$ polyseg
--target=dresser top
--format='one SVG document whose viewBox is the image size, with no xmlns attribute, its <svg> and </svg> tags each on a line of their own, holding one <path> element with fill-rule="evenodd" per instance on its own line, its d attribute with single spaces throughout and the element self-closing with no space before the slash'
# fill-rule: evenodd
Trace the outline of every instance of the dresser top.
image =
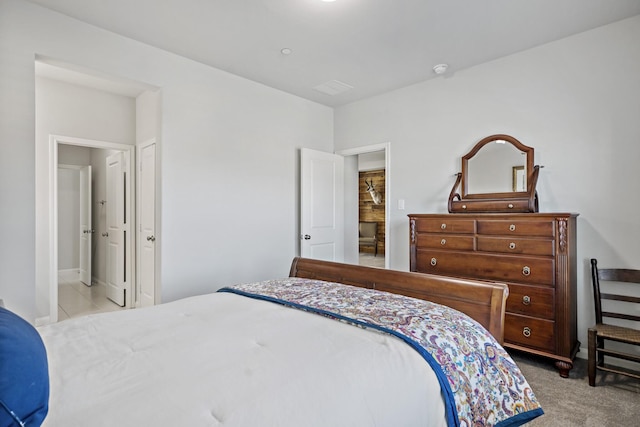
<svg viewBox="0 0 640 427">
<path fill-rule="evenodd" d="M 408 214 L 408 217 L 413 218 L 437 218 L 460 219 L 476 219 L 480 218 L 485 219 L 542 219 L 567 218 L 569 217 L 573 218 L 577 217 L 579 213 L 553 212 L 539 212 L 535 213 L 447 213 L 425 214 Z"/>
</svg>

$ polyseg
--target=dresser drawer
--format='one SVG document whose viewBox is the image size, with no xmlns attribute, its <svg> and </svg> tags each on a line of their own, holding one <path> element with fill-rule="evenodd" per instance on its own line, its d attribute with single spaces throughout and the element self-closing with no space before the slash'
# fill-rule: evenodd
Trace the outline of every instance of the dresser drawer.
<svg viewBox="0 0 640 427">
<path fill-rule="evenodd" d="M 474 236 L 440 234 L 436 235 L 432 234 L 419 234 L 416 243 L 417 247 L 437 249 L 462 250 L 474 250 Z"/>
<path fill-rule="evenodd" d="M 425 273 L 440 274 L 481 279 L 486 279 L 504 282 L 511 282 L 552 286 L 555 286 L 554 259 L 548 258 L 525 256 L 515 256 L 480 253 L 474 253 L 417 248 L 416 259 L 416 271 Z"/>
<path fill-rule="evenodd" d="M 505 325 L 504 338 L 505 342 L 517 344 L 531 348 L 552 352 L 555 352 L 555 322 L 537 318 L 507 313 L 505 316 Z"/>
<path fill-rule="evenodd" d="M 415 220 L 415 227 L 417 232 L 438 233 L 446 233 L 453 234 L 457 233 L 464 234 L 475 234 L 475 220 L 471 219 L 454 219 L 444 218 L 440 219 L 436 218 L 434 219 L 419 219 Z"/>
<path fill-rule="evenodd" d="M 454 200 L 451 201 L 451 212 L 456 214 L 465 213 L 473 213 L 481 211 L 488 212 L 504 212 L 523 213 L 532 211 L 529 198 L 514 198 L 509 200 L 499 199 L 468 199 L 464 201 Z"/>
<path fill-rule="evenodd" d="M 509 283 L 509 295 L 506 304 L 506 312 L 525 315 L 552 320 L 555 318 L 555 301 L 553 288 L 520 285 Z"/>
<path fill-rule="evenodd" d="M 554 222 L 549 220 L 487 220 L 483 219 L 477 221 L 477 233 L 484 235 L 519 236 L 527 236 L 554 237 Z"/>
<path fill-rule="evenodd" d="M 517 254 L 541 255 L 554 256 L 555 242 L 549 239 L 529 239 L 514 237 L 499 237 L 477 236 L 477 251 Z"/>
</svg>

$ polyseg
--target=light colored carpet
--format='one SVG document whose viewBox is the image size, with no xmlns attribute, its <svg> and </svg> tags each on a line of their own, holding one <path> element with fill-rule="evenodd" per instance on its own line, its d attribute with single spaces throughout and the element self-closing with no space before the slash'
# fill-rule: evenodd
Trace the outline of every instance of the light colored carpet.
<svg viewBox="0 0 640 427">
<path fill-rule="evenodd" d="M 587 373 L 587 360 L 576 359 L 574 367 L 570 372 L 570 378 L 560 378 L 552 360 L 534 357 L 523 353 L 511 351 L 512 356 L 522 371 L 546 414 L 526 425 L 533 427 L 584 427 L 631 427 L 640 426 L 640 380 L 604 372 L 597 372 L 596 387 L 589 387 Z"/>
</svg>

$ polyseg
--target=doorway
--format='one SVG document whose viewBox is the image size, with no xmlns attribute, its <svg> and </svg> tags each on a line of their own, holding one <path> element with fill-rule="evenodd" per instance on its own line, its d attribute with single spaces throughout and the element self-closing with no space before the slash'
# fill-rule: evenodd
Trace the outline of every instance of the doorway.
<svg viewBox="0 0 640 427">
<path fill-rule="evenodd" d="M 346 234 L 345 259 L 349 262 L 356 264 L 361 264 L 359 242 L 360 202 L 360 169 L 358 158 L 372 156 L 377 159 L 374 167 L 367 166 L 363 169 L 372 168 L 385 171 L 382 178 L 383 187 L 381 196 L 382 200 L 376 209 L 383 211 L 383 219 L 380 220 L 384 233 L 380 234 L 381 243 L 377 249 L 384 248 L 384 257 L 380 257 L 380 251 L 378 257 L 370 256 L 364 256 L 368 259 L 362 260 L 362 264 L 369 265 L 369 258 L 378 258 L 370 261 L 376 266 L 390 268 L 390 255 L 392 248 L 392 231 L 389 226 L 391 193 L 390 182 L 391 171 L 390 162 L 390 142 L 378 144 L 339 151 L 335 153 L 351 160 L 345 168 L 345 189 L 355 189 L 355 192 L 346 190 L 345 215 L 345 230 Z"/>
<path fill-rule="evenodd" d="M 384 268 L 385 260 L 385 238 L 386 234 L 385 219 L 386 210 L 385 185 L 384 152 L 380 151 L 358 155 L 358 211 L 359 265 Z"/>
<path fill-rule="evenodd" d="M 134 223 L 135 215 L 135 169 L 134 165 L 135 153 L 135 145 L 122 144 L 103 141 L 89 140 L 80 138 L 51 135 L 49 143 L 49 162 L 50 170 L 57 171 L 59 162 L 59 149 L 64 146 L 83 147 L 95 149 L 104 153 L 104 157 L 110 153 L 122 153 L 127 160 L 124 168 L 128 177 L 123 183 L 124 197 L 123 203 L 126 207 L 123 211 L 125 216 L 124 223 L 130 225 Z M 50 240 L 50 260 L 48 276 L 50 311 L 49 322 L 58 322 L 59 282 L 58 274 L 59 262 L 59 232 L 58 228 L 59 220 L 59 188 L 58 175 L 56 171 L 50 178 L 49 184 Z M 130 296 L 124 302 L 125 307 L 132 309 L 135 305 L 135 282 L 135 240 L 132 232 L 127 229 L 128 233 L 123 233 L 123 251 L 126 255 L 122 267 L 124 274 L 122 278 L 125 288 L 125 293 Z"/>
</svg>

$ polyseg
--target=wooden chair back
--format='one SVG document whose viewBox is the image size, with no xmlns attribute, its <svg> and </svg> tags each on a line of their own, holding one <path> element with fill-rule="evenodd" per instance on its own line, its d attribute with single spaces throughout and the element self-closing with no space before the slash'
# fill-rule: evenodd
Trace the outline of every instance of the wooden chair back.
<svg viewBox="0 0 640 427">
<path fill-rule="evenodd" d="M 629 283 L 638 285 L 637 291 L 640 296 L 640 270 L 624 269 L 612 269 L 614 268 L 602 269 L 597 268 L 597 259 L 591 259 L 592 273 L 592 279 L 596 320 L 596 324 L 603 324 L 603 317 L 623 319 L 640 322 L 640 315 L 633 314 L 633 309 L 630 305 L 617 305 L 617 307 L 622 307 L 622 309 L 618 309 L 612 305 L 604 312 L 602 308 L 602 300 L 620 301 L 635 304 L 640 304 L 640 297 L 633 296 L 606 288 L 604 293 L 601 288 L 601 282 L 610 282 Z M 625 306 L 630 310 L 623 310 Z M 637 312 L 640 313 L 640 306 Z"/>
</svg>

